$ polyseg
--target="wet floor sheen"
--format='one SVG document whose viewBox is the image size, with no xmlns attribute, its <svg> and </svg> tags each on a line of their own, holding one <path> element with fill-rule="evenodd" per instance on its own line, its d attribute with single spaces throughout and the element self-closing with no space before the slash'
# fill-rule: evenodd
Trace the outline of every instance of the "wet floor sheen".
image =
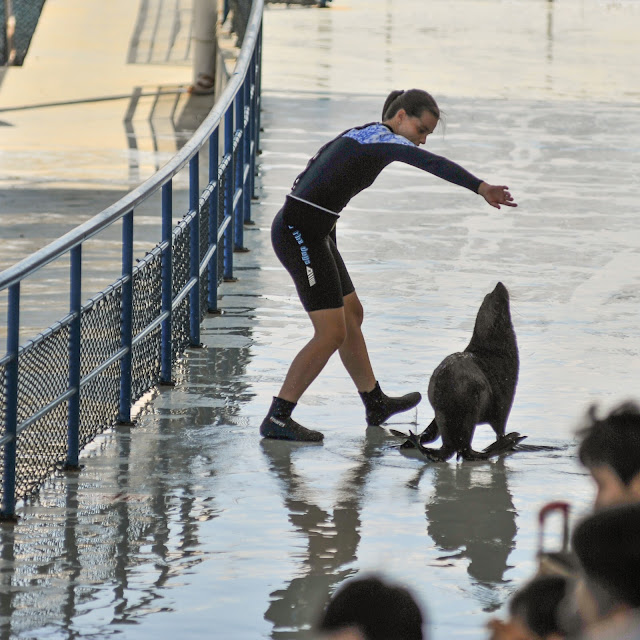
<svg viewBox="0 0 640 640">
<path fill-rule="evenodd" d="M 428 615 L 430 639 L 487 637 L 482 625 L 536 569 L 537 510 L 549 500 L 570 499 L 575 519 L 589 508 L 594 491 L 575 457 L 574 427 L 591 401 L 606 407 L 636 394 L 640 371 L 638 323 L 640 228 L 637 157 L 640 141 L 640 89 L 630 61 L 638 58 L 640 13 L 633 2 L 589 0 L 431 0 L 334 0 L 327 11 L 270 5 L 265 13 L 264 96 L 260 201 L 254 208 L 255 227 L 245 233 L 249 254 L 236 254 L 238 282 L 223 288 L 224 315 L 205 319 L 201 349 L 190 350 L 175 373 L 177 385 L 160 389 L 141 407 L 136 426 L 103 435 L 85 454 L 80 475 L 52 480 L 37 500 L 23 508 L 18 526 L 2 529 L 0 620 L 5 638 L 160 638 L 309 639 L 316 612 L 342 580 L 363 572 L 380 571 L 412 587 Z M 552 452 L 521 452 L 492 462 L 432 464 L 400 451 L 386 428 L 365 428 L 363 407 L 338 359 L 333 359 L 296 408 L 297 419 L 326 433 L 323 445 L 295 445 L 258 439 L 257 428 L 293 356 L 309 337 L 309 324 L 289 280 L 270 249 L 269 224 L 296 175 L 322 143 L 348 126 L 376 120 L 387 91 L 414 85 L 432 90 L 446 114 L 446 130 L 430 136 L 427 148 L 455 160 L 489 182 L 508 184 L 521 207 L 496 212 L 473 194 L 408 167 L 393 165 L 342 213 L 337 239 L 365 308 L 365 332 L 378 379 L 387 392 L 426 391 L 431 371 L 445 355 L 466 347 L 480 301 L 499 279 L 510 289 L 521 362 L 520 380 L 508 428 L 528 435 L 530 443 L 555 447 Z M 416 411 L 392 420 L 395 429 L 423 429 L 433 417 L 426 398 Z M 489 427 L 478 429 L 476 449 L 491 442 Z"/>
</svg>

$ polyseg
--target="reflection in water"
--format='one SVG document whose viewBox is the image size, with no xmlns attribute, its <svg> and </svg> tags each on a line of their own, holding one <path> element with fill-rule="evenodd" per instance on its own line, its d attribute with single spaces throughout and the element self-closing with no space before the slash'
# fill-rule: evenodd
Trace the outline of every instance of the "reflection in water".
<svg viewBox="0 0 640 640">
<path fill-rule="evenodd" d="M 329 89 L 332 75 L 332 68 L 335 61 L 331 51 L 333 42 L 332 15 L 332 11 L 327 11 L 319 14 L 318 25 L 317 47 L 320 53 L 318 64 L 317 86 L 321 89 Z"/>
<path fill-rule="evenodd" d="M 517 529 L 515 520 L 517 515 L 508 487 L 504 460 L 500 459 L 490 464 L 464 463 L 455 465 L 443 464 L 433 465 L 433 496 L 426 505 L 427 532 L 439 548 L 446 552 L 458 552 L 451 557 L 468 559 L 467 572 L 475 581 L 491 589 L 503 581 L 509 555 L 515 546 L 514 541 Z M 490 609 L 500 607 L 500 595 L 488 605 Z"/>
<path fill-rule="evenodd" d="M 62 627 L 72 629 L 73 618 L 76 613 L 76 583 L 82 572 L 82 567 L 80 559 L 80 551 L 74 529 L 78 526 L 78 514 L 79 502 L 75 483 L 67 483 L 65 510 L 68 515 L 67 522 L 64 532 L 64 546 L 66 558 L 66 568 L 68 576 L 68 580 L 64 590 L 65 592 L 61 605 L 62 613 Z"/>
<path fill-rule="evenodd" d="M 233 423 L 248 396 L 242 378 L 250 358 L 250 349 L 194 349 L 175 371 L 182 389 L 164 388 L 147 414 L 139 415 L 137 427 L 121 426 L 103 437 L 96 454 L 83 458 L 84 469 L 79 473 L 56 477 L 22 513 L 17 525 L 0 527 L 0 639 L 31 637 L 79 637 L 116 635 L 151 613 L 174 610 L 168 590 L 179 585 L 207 557 L 203 547 L 201 525 L 219 516 L 216 468 L 229 455 L 223 430 L 216 430 L 212 425 Z M 231 333 L 250 338 L 251 328 L 228 328 L 234 321 L 234 312 L 243 315 L 250 310 L 231 309 L 224 322 L 203 330 L 204 335 Z M 203 398 L 197 407 L 185 402 L 184 398 Z M 201 380 L 207 380 L 206 394 L 183 393 L 202 390 Z"/>
<path fill-rule="evenodd" d="M 82 473 L 58 482 L 57 492 L 66 491 L 65 499 L 57 503 L 55 496 L 50 504 L 43 495 L 42 505 L 27 513 L 25 521 L 12 529 L 2 528 L 2 596 L 0 600 L 1 638 L 8 638 L 34 630 L 58 628 L 72 638 L 79 618 L 91 611 L 94 617 L 105 625 L 129 624 L 148 612 L 162 610 L 152 602 L 165 599 L 162 591 L 169 579 L 203 559 L 197 550 L 199 543 L 196 533 L 200 522 L 217 515 L 213 509 L 195 498 L 188 478 L 182 477 L 181 495 L 177 495 L 176 486 L 164 486 L 163 477 L 171 478 L 170 470 L 178 459 L 186 468 L 190 463 L 188 453 L 176 445 L 132 453 L 134 439 L 128 427 L 116 433 L 117 460 L 110 469 L 104 465 L 99 478 L 86 479 Z M 160 445 L 176 427 L 173 421 L 163 420 L 160 432 L 166 435 L 156 441 Z M 141 487 L 146 483 L 150 493 L 132 493 L 132 487 Z M 116 494 L 94 495 L 95 485 Z M 155 465 L 155 473 L 150 470 L 149 463 Z"/>
<path fill-rule="evenodd" d="M 15 609 L 15 590 L 12 584 L 12 572 L 9 570 L 0 571 L 0 636 L 3 640 L 10 637 L 11 633 L 11 621 L 13 613 Z M 0 556 L 3 567 L 13 568 L 15 560 L 15 542 L 14 529 L 11 527 L 4 526 L 0 528 L 0 545 L 1 543 Z"/>
<path fill-rule="evenodd" d="M 272 639 L 297 638 L 312 638 L 309 628 L 313 623 L 317 614 L 328 601 L 333 592 L 342 581 L 356 573 L 354 563 L 357 559 L 357 550 L 360 539 L 360 509 L 365 485 L 374 460 L 379 454 L 380 446 L 385 442 L 383 429 L 368 428 L 356 466 L 349 470 L 340 481 L 340 492 L 331 513 L 322 509 L 309 497 L 310 493 L 305 480 L 296 470 L 293 461 L 298 447 L 285 442 L 272 440 L 261 440 L 261 446 L 268 460 L 270 469 L 278 479 L 282 489 L 284 504 L 289 513 L 289 520 L 295 528 L 307 538 L 307 545 L 301 560 L 300 577 L 294 577 L 286 587 L 271 594 L 272 600 L 265 614 L 265 618 L 274 624 Z"/>
<path fill-rule="evenodd" d="M 554 0 L 547 0 L 547 61 L 551 64 L 553 61 L 553 22 Z"/>
<path fill-rule="evenodd" d="M 138 184 L 151 173 L 158 171 L 168 158 L 183 147 L 206 117 L 214 105 L 214 95 L 189 95 L 187 85 L 143 88 L 139 86 L 133 88 L 123 119 L 128 149 L 129 171 L 128 184 Z M 146 163 L 151 159 L 151 167 Z M 208 161 L 201 163 L 206 166 Z"/>
<path fill-rule="evenodd" d="M 385 54 L 384 59 L 385 79 L 390 91 L 394 88 L 393 77 L 393 20 L 394 16 L 393 11 L 392 0 L 387 0 L 386 7 L 386 11 L 384 27 L 384 36 Z"/>
</svg>

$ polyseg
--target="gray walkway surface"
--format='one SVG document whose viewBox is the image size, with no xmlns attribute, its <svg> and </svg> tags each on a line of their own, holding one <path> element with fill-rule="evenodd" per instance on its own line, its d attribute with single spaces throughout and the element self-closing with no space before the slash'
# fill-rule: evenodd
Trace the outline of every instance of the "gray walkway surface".
<svg viewBox="0 0 640 640">
<path fill-rule="evenodd" d="M 238 282 L 222 288 L 223 316 L 206 318 L 202 333 L 204 348 L 190 350 L 176 372 L 177 386 L 156 390 L 139 408 L 136 426 L 106 433 L 85 452 L 81 474 L 53 479 L 37 499 L 20 509 L 21 523 L 1 529 L 0 620 L 5 638 L 312 638 L 309 628 L 319 607 L 342 580 L 362 572 L 381 571 L 413 588 L 429 615 L 429 638 L 483 638 L 486 619 L 500 610 L 512 591 L 536 571 L 537 511 L 547 500 L 570 499 L 574 519 L 589 509 L 594 489 L 575 458 L 573 429 L 591 401 L 606 408 L 637 393 L 640 364 L 638 322 L 640 230 L 637 159 L 640 142 L 640 90 L 632 61 L 638 59 L 640 16 L 633 2 L 565 1 L 434 0 L 426 13 L 423 0 L 335 0 L 329 10 L 270 6 L 265 14 L 263 149 L 260 168 L 261 194 L 245 237 L 250 253 L 236 255 Z M 377 119 L 388 90 L 413 86 L 431 89 L 446 114 L 446 129 L 431 136 L 427 148 L 457 161 L 487 181 L 508 184 L 521 207 L 494 211 L 476 196 L 410 168 L 394 164 L 344 211 L 338 230 L 339 244 L 365 307 L 365 331 L 378 379 L 388 392 L 426 391 L 431 371 L 446 354 L 466 347 L 481 298 L 501 279 L 510 290 L 521 359 L 521 375 L 509 427 L 528 435 L 531 443 L 558 447 L 552 453 L 519 453 L 488 463 L 431 464 L 401 453 L 386 428 L 366 428 L 360 400 L 336 357 L 299 403 L 297 419 L 326 433 L 323 446 L 303 446 L 261 441 L 256 430 L 293 356 L 309 337 L 309 322 L 270 247 L 269 224 L 298 172 L 322 143 L 346 127 Z M 433 416 L 425 399 L 416 411 L 392 421 L 396 429 L 424 428 Z M 11 186 L 11 199 L 38 198 L 25 162 L 21 182 Z M 37 173 L 54 186 L 66 176 L 55 162 Z M 22 221 L 35 225 L 46 206 L 21 212 Z M 73 174 L 76 154 L 70 141 L 64 167 Z M 488 426 L 476 433 L 477 448 L 491 441 Z M 133 29 L 133 20 L 119 23 L 120 33 Z"/>
</svg>

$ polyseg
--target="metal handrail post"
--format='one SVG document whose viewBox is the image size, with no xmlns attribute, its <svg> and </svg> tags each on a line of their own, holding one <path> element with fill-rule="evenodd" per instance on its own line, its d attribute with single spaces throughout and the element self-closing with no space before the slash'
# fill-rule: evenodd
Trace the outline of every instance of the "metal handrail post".
<svg viewBox="0 0 640 640">
<path fill-rule="evenodd" d="M 254 50 L 250 67 L 250 87 L 254 90 L 250 98 L 251 109 L 250 110 L 250 145 L 251 145 L 249 178 L 250 182 L 250 194 L 252 199 L 256 198 L 256 167 L 257 145 L 256 128 L 257 124 L 256 113 L 258 106 L 258 98 L 256 78 L 257 56 L 257 50 Z"/>
<path fill-rule="evenodd" d="M 19 339 L 20 315 L 20 281 L 10 287 L 8 291 L 7 363 L 5 373 L 5 433 L 11 438 L 4 446 L 3 488 L 2 499 L 2 519 L 7 520 L 15 519 L 16 455 L 17 447 L 17 417 L 18 395 Z"/>
<path fill-rule="evenodd" d="M 190 312 L 190 346 L 200 346 L 200 288 L 199 284 L 200 250 L 200 225 L 199 190 L 199 155 L 198 152 L 189 162 L 189 207 L 195 214 L 190 223 L 190 277 L 198 282 L 189 292 Z"/>
<path fill-rule="evenodd" d="M 235 157 L 234 168 L 234 201 L 238 193 L 240 194 L 234 210 L 235 223 L 234 236 L 234 250 L 239 251 L 244 251 L 243 237 L 244 225 L 244 203 L 245 193 L 243 189 L 244 159 L 244 92 L 242 86 L 236 95 L 234 100 L 235 108 L 235 115 L 236 131 L 240 133 L 240 138 L 237 143 L 234 153 Z"/>
<path fill-rule="evenodd" d="M 132 355 L 133 293 L 133 209 L 124 216 L 122 226 L 122 275 L 123 279 L 122 292 L 121 327 L 121 345 L 126 351 L 120 362 L 121 375 L 120 384 L 120 393 L 118 422 L 125 424 L 131 424 Z"/>
<path fill-rule="evenodd" d="M 224 119 L 224 155 L 230 159 L 230 161 L 225 169 L 226 175 L 224 185 L 224 216 L 230 218 L 224 233 L 224 279 L 227 281 L 233 281 L 233 229 L 234 225 L 233 206 L 234 175 L 233 142 L 233 110 L 231 104 L 225 112 Z"/>
<path fill-rule="evenodd" d="M 80 366 L 81 350 L 81 289 L 82 267 L 82 243 L 72 249 L 70 255 L 70 313 L 72 317 L 69 328 L 69 347 L 68 351 L 69 371 L 69 390 L 73 392 L 68 401 L 68 412 L 67 457 L 65 469 L 72 470 L 78 469 L 79 461 L 79 433 L 80 411 L 80 388 L 81 370 Z"/>
<path fill-rule="evenodd" d="M 214 185 L 209 200 L 209 227 L 208 232 L 209 236 L 208 241 L 209 247 L 216 246 L 216 251 L 209 262 L 208 269 L 208 294 L 207 307 L 209 312 L 218 312 L 218 257 L 220 249 L 218 241 L 219 189 L 218 169 L 219 161 L 219 127 L 216 127 L 209 139 L 209 180 L 210 184 Z"/>
<path fill-rule="evenodd" d="M 172 299 L 173 295 L 172 286 L 172 261 L 173 249 L 172 242 L 173 238 L 172 227 L 172 181 L 168 181 L 162 188 L 161 204 L 162 210 L 162 242 L 164 246 L 161 261 L 161 307 L 162 313 L 167 315 L 161 326 L 161 364 L 160 383 L 165 384 L 172 384 Z"/>
<path fill-rule="evenodd" d="M 261 100 L 262 96 L 261 92 L 262 80 L 262 53 L 263 31 L 263 24 L 261 20 L 257 39 L 256 48 L 258 52 L 257 57 L 256 90 L 257 99 L 256 112 L 255 114 L 256 118 L 255 154 L 257 157 L 261 152 L 260 142 L 261 124 Z"/>
<path fill-rule="evenodd" d="M 250 66 L 243 85 L 243 103 L 244 103 L 242 124 L 243 134 L 242 140 L 244 149 L 243 158 L 242 178 L 243 198 L 243 220 L 244 224 L 251 224 L 251 197 L 252 193 L 251 184 L 251 144 L 252 140 L 251 133 L 251 77 Z"/>
</svg>

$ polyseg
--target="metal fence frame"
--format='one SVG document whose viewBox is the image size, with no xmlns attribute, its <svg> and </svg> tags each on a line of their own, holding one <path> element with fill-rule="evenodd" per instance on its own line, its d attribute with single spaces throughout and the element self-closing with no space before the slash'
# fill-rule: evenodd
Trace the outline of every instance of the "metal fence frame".
<svg viewBox="0 0 640 640">
<path fill-rule="evenodd" d="M 130 423 L 132 405 L 157 383 L 171 383 L 173 365 L 186 346 L 200 344 L 200 324 L 206 311 L 217 311 L 218 285 L 225 280 L 233 280 L 233 251 L 243 250 L 243 227 L 251 221 L 251 200 L 255 190 L 256 158 L 259 147 L 263 0 L 254 0 L 242 47 L 233 74 L 209 115 L 182 149 L 164 167 L 130 193 L 83 224 L 0 274 L 0 291 L 7 290 L 6 353 L 0 360 L 0 437 L 2 476 L 0 519 L 15 520 L 16 501 L 33 495 L 56 468 L 78 470 L 80 449 L 97 435 L 116 423 Z M 20 294 L 22 281 L 48 264 L 70 253 L 70 309 L 67 315 L 45 331 L 20 346 Z M 82 305 L 82 244 L 122 219 L 122 276 L 111 285 Z M 162 240 L 134 265 L 133 245 L 134 211 L 139 205 L 161 190 Z M 91 339 L 84 323 L 111 299 L 118 317 L 118 336 L 110 340 L 115 345 L 105 359 L 83 358 L 83 346 Z M 34 398 L 24 388 L 28 368 L 32 387 L 55 388 L 50 382 L 51 371 L 41 370 L 29 361 L 47 341 L 62 341 L 67 359 L 62 366 L 65 387 Z M 188 212 L 176 227 L 172 227 L 173 178 L 189 165 Z M 65 442 L 51 444 L 51 451 L 27 451 L 20 441 L 34 429 L 46 442 L 55 441 L 61 417 L 50 418 L 56 411 L 64 413 Z M 161 302 L 151 310 L 142 281 L 146 269 L 160 281 Z M 89 401 L 85 392 L 100 381 L 114 391 L 113 404 L 91 416 L 95 401 L 106 405 L 99 386 Z M 208 147 L 208 183 L 203 190 L 199 185 L 199 160 L 204 148 Z M 144 375 L 136 377 L 138 362 L 142 357 L 149 361 Z M 184 276 L 176 277 L 175 269 L 185 267 Z M 179 261 L 173 253 L 180 247 Z M 45 458 L 36 465 L 32 458 Z M 99 327 L 93 332 L 97 334 L 107 327 Z"/>
</svg>

